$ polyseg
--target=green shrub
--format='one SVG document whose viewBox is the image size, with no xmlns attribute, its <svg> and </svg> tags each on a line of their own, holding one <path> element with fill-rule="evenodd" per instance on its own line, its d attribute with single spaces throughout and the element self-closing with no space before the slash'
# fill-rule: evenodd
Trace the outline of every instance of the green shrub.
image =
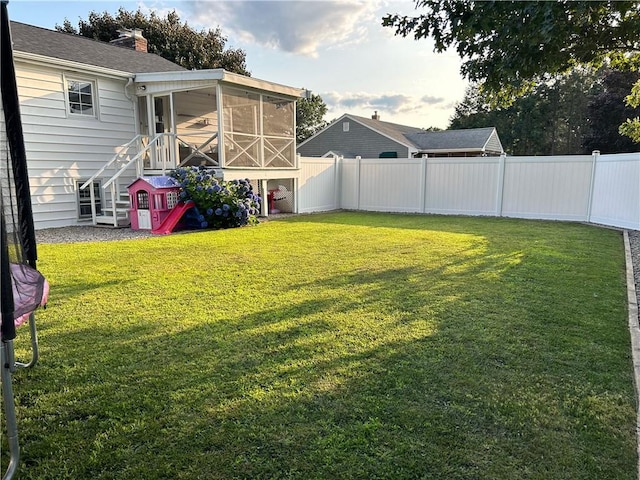
<svg viewBox="0 0 640 480">
<path fill-rule="evenodd" d="M 257 216 L 259 212 L 261 199 L 258 195 L 253 193 L 253 188 L 248 179 L 240 180 L 220 181 L 213 176 L 210 171 L 200 167 L 180 167 L 169 174 L 176 180 L 181 188 L 180 197 L 182 201 L 192 200 L 197 208 L 196 225 L 202 228 L 229 228 L 258 223 Z"/>
</svg>

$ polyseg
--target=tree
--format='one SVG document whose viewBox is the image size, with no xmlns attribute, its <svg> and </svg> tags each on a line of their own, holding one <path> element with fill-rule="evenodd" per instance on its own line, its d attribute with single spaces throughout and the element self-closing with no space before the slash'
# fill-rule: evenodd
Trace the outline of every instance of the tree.
<svg viewBox="0 0 640 480">
<path fill-rule="evenodd" d="M 620 126 L 619 131 L 620 133 L 629 137 L 635 142 L 640 142 L 640 117 L 637 116 L 632 119 L 628 119 Z M 636 82 L 632 88 L 631 93 L 626 97 L 625 101 L 626 105 L 637 109 L 640 108 L 640 82 Z"/>
<path fill-rule="evenodd" d="M 304 98 L 297 101 L 296 112 L 296 135 L 297 143 L 301 143 L 329 124 L 323 119 L 327 112 L 327 106 L 322 99 L 320 95 L 312 94 L 309 99 Z"/>
<path fill-rule="evenodd" d="M 221 33 L 220 29 L 196 31 L 186 23 L 182 23 L 177 13 L 173 11 L 162 17 L 153 12 L 148 16 L 139 9 L 134 13 L 120 8 L 115 17 L 106 12 L 101 14 L 94 11 L 90 13 L 87 20 L 80 19 L 77 30 L 67 18 L 61 26 L 55 25 L 58 31 L 75 34 L 107 42 L 119 37 L 118 29 L 141 29 L 148 42 L 148 50 L 187 69 L 208 69 L 223 68 L 228 71 L 246 75 L 250 75 L 246 67 L 246 53 L 240 49 L 225 49 L 227 39 Z"/>
<path fill-rule="evenodd" d="M 582 146 L 587 126 L 587 104 L 597 78 L 595 73 L 587 69 L 575 69 L 568 74 L 559 76 L 552 81 L 541 83 L 506 106 L 495 106 L 491 104 L 484 89 L 479 85 L 473 84 L 468 87 L 464 98 L 456 107 L 449 128 L 473 128 L 494 126 L 499 133 L 505 152 L 516 155 L 546 155 L 587 153 Z"/>
<path fill-rule="evenodd" d="M 630 61 L 630 56 L 637 58 L 640 51 L 640 2 L 630 1 L 518 1 L 415 0 L 416 8 L 422 8 L 427 12 L 416 17 L 411 17 L 389 14 L 383 18 L 383 25 L 395 29 L 396 35 L 407 36 L 412 34 L 416 40 L 431 37 L 435 42 L 435 51 L 440 52 L 454 46 L 463 61 L 462 73 L 472 81 L 481 82 L 490 93 L 511 95 L 523 92 L 524 88 L 548 74 L 554 75 L 565 72 L 575 65 L 599 65 L 607 59 L 614 61 Z"/>
<path fill-rule="evenodd" d="M 635 141 L 619 133 L 619 126 L 628 118 L 639 115 L 640 109 L 625 105 L 624 101 L 634 83 L 640 79 L 640 72 L 610 70 L 608 69 L 602 73 L 597 92 L 589 98 L 588 107 L 588 126 L 584 141 L 584 145 L 587 151 L 599 150 L 603 153 L 616 153 L 638 151 L 640 137 Z"/>
</svg>

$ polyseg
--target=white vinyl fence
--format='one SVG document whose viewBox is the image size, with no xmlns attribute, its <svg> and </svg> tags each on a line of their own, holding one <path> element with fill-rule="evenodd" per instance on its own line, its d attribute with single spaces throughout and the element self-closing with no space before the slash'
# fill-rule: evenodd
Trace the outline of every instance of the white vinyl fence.
<svg viewBox="0 0 640 480">
<path fill-rule="evenodd" d="M 301 158 L 298 185 L 298 213 L 304 213 L 342 209 L 373 211 L 501 216 L 522 218 L 584 221 L 640 230 L 640 153 L 612 155 L 600 155 L 595 152 L 591 155 L 531 157 L 420 158 L 390 159 Z"/>
</svg>

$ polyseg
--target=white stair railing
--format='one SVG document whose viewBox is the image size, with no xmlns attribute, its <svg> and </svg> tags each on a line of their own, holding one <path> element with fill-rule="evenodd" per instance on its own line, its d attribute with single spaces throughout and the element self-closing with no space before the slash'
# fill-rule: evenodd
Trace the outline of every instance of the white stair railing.
<svg viewBox="0 0 640 480">
<path fill-rule="evenodd" d="M 113 219 L 109 218 L 109 223 L 113 223 L 113 227 L 118 227 L 117 205 L 120 200 L 121 188 L 120 177 L 135 166 L 135 177 L 143 176 L 145 170 L 144 161 L 146 157 L 151 159 L 150 165 L 151 170 L 164 172 L 175 167 L 177 163 L 176 159 L 169 157 L 172 150 L 170 146 L 178 140 L 189 147 L 192 151 L 182 163 L 196 156 L 203 156 L 215 166 L 219 165 L 218 160 L 205 153 L 204 149 L 218 137 L 217 132 L 212 135 L 202 144 L 197 146 L 189 143 L 175 134 L 169 133 L 160 133 L 151 138 L 145 135 L 137 135 L 120 149 L 110 160 L 84 183 L 79 188 L 83 190 L 89 187 L 92 221 L 95 226 L 98 222 L 98 216 L 95 193 L 91 186 L 96 179 L 107 179 L 101 186 L 105 194 L 105 200 L 103 210 L 113 210 Z"/>
<path fill-rule="evenodd" d="M 178 166 L 182 166 L 188 163 L 192 158 L 199 157 L 203 157 L 207 160 L 211 162 L 213 166 L 219 166 L 218 160 L 213 158 L 206 153 L 205 152 L 205 148 L 218 137 L 218 132 L 216 132 L 204 141 L 206 142 L 199 145 L 195 145 L 177 135 L 176 134 L 176 139 L 181 143 L 189 148 L 191 152 L 187 156 L 186 158 L 180 160 Z M 215 148 L 217 151 L 217 144 Z M 210 154 L 213 152 L 209 152 Z"/>
<path fill-rule="evenodd" d="M 143 160 L 148 153 L 154 148 L 156 148 L 163 137 L 172 134 L 159 134 L 154 137 L 145 145 L 143 141 L 149 137 L 142 135 L 138 135 L 122 147 L 120 151 L 108 162 L 85 182 L 80 187 L 81 191 L 90 186 L 91 186 L 96 179 L 102 178 L 109 169 L 114 169 L 115 173 L 102 185 L 102 189 L 106 192 L 109 187 L 109 198 L 113 212 L 113 226 L 118 227 L 118 221 L 116 209 L 120 190 L 120 184 L 118 180 L 122 174 L 135 164 L 137 177 L 142 176 L 144 169 Z M 90 196 L 92 220 L 93 224 L 97 226 L 97 214 L 95 193 L 93 188 L 89 188 Z M 134 152 L 130 151 L 135 147 Z"/>
</svg>

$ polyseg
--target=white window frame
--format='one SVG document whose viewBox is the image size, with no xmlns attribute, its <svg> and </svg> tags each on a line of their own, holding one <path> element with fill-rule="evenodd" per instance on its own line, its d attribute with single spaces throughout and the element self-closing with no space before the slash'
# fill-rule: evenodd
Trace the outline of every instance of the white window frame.
<svg viewBox="0 0 640 480">
<path fill-rule="evenodd" d="M 76 180 L 78 219 L 81 220 L 92 219 L 90 195 L 89 186 L 82 191 L 79 187 L 84 184 L 87 180 Z M 102 186 L 100 180 L 94 180 L 93 182 L 94 194 L 96 202 L 96 214 L 102 214 L 103 205 L 104 199 Z M 89 214 L 83 214 L 82 212 L 82 206 L 89 207 Z M 88 195 L 85 197 L 82 195 Z"/>
<path fill-rule="evenodd" d="M 67 75 L 63 75 L 63 81 L 64 83 L 63 88 L 64 92 L 67 116 L 76 118 L 97 119 L 98 117 L 98 105 L 97 84 L 97 80 L 79 76 Z M 69 85 L 71 82 L 88 83 L 91 87 L 92 114 L 88 114 L 72 111 L 69 90 Z"/>
</svg>

